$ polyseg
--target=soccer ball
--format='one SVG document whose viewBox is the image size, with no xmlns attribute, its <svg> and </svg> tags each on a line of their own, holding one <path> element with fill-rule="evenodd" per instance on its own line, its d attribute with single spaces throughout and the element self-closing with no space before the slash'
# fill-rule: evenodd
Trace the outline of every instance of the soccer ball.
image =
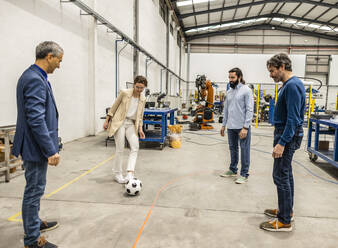
<svg viewBox="0 0 338 248">
<path fill-rule="evenodd" d="M 142 183 L 139 179 L 135 178 L 128 180 L 128 183 L 125 184 L 125 188 L 128 195 L 130 195 L 134 196 L 139 194 L 142 188 Z"/>
</svg>

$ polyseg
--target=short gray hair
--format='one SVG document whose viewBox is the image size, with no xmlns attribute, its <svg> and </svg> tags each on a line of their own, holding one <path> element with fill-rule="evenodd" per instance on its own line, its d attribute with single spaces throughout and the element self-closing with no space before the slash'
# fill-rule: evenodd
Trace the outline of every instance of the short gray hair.
<svg viewBox="0 0 338 248">
<path fill-rule="evenodd" d="M 36 47 L 36 59 L 43 59 L 50 53 L 54 56 L 59 56 L 59 55 L 64 53 L 64 52 L 60 45 L 59 46 L 56 42 L 50 41 L 45 41 L 41 43 Z"/>
</svg>

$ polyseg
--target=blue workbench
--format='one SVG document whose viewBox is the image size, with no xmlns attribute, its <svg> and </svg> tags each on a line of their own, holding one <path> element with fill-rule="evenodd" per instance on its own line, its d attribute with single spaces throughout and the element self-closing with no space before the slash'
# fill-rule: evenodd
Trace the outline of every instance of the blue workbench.
<svg viewBox="0 0 338 248">
<path fill-rule="evenodd" d="M 179 109 L 175 108 L 173 109 L 145 109 L 144 113 L 143 124 L 143 129 L 145 133 L 146 138 L 144 139 L 140 139 L 140 141 L 145 141 L 156 142 L 160 143 L 160 148 L 163 149 L 165 140 L 167 136 L 168 124 L 168 119 L 170 124 L 170 125 L 174 125 L 175 112 Z M 154 133 L 154 132 L 147 131 L 148 127 L 148 125 L 158 125 L 162 128 L 160 130 Z"/>
<path fill-rule="evenodd" d="M 333 121 L 316 119 L 311 118 L 309 119 L 308 138 L 307 150 L 309 153 L 309 157 L 311 161 L 316 161 L 318 157 L 323 159 L 332 165 L 338 168 L 338 151 L 337 147 L 338 143 L 338 123 Z M 319 150 L 319 135 L 323 134 L 335 136 L 333 150 Z M 315 133 L 314 142 L 312 140 L 312 135 L 313 131 Z M 331 126 L 331 129 L 327 128 Z M 312 144 L 313 143 L 313 147 Z"/>
</svg>

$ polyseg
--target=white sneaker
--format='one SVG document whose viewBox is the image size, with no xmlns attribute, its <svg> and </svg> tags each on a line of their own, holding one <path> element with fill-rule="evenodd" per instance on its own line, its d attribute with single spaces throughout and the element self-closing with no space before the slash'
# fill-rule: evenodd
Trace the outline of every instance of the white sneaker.
<svg viewBox="0 0 338 248">
<path fill-rule="evenodd" d="M 126 179 L 121 175 L 123 174 L 115 174 L 114 180 L 119 183 L 121 184 L 125 184 L 127 182 Z"/>
<path fill-rule="evenodd" d="M 127 184 L 129 181 L 130 180 L 134 178 L 134 175 L 130 173 L 128 173 L 125 178 Z"/>
</svg>

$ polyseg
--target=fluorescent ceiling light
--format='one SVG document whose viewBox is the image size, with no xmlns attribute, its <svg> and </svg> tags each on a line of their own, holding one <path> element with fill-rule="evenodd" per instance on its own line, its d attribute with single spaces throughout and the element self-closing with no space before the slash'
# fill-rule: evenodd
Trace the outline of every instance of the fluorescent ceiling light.
<svg viewBox="0 0 338 248">
<path fill-rule="evenodd" d="M 316 28 L 316 29 L 320 27 L 319 25 L 315 24 L 309 24 L 308 27 L 312 28 Z"/>
<path fill-rule="evenodd" d="M 310 24 L 308 23 L 300 22 L 298 23 L 297 24 L 297 25 L 302 26 L 308 26 Z"/>
<path fill-rule="evenodd" d="M 297 20 L 289 19 L 277 18 L 273 18 L 274 21 L 277 21 L 282 23 L 291 24 L 298 26 L 308 27 L 311 28 L 323 30 L 325 31 L 338 32 L 338 29 L 334 29 L 328 26 L 321 26 L 317 24 L 314 24 L 306 22 L 298 22 Z"/>
<path fill-rule="evenodd" d="M 329 31 L 333 31 L 333 29 L 327 26 L 323 26 L 319 28 L 322 30 Z"/>
<path fill-rule="evenodd" d="M 227 23 L 225 24 L 210 26 L 201 28 L 197 28 L 186 31 L 186 33 L 189 33 L 203 31 L 213 30 L 221 28 L 230 27 L 244 24 L 255 23 L 262 21 L 265 21 L 269 18 L 260 18 L 256 19 L 252 19 L 243 21 Z M 314 24 L 306 22 L 298 22 L 297 20 L 289 19 L 277 18 L 273 18 L 273 21 L 275 21 L 288 24 L 293 24 L 293 25 L 306 27 L 323 30 L 324 31 L 334 32 L 338 32 L 338 28 L 334 29 L 328 26 L 321 26 L 317 24 Z"/>
<path fill-rule="evenodd" d="M 256 19 L 253 19 L 244 21 L 228 23 L 224 24 L 211 26 L 200 28 L 193 29 L 186 31 L 186 33 L 197 32 L 199 31 L 212 30 L 220 28 L 229 27 L 238 25 L 251 23 L 263 21 L 267 20 L 269 18 L 260 18 Z"/>
<path fill-rule="evenodd" d="M 283 22 L 285 20 L 282 18 L 273 18 L 274 21 Z"/>
<path fill-rule="evenodd" d="M 217 0 L 188 0 L 184 1 L 176 2 L 176 4 L 178 7 L 191 5 L 193 4 L 197 4 L 204 3 L 210 1 L 210 2 L 215 1 Z"/>
<path fill-rule="evenodd" d="M 295 24 L 298 22 L 295 20 L 286 20 L 283 22 L 290 24 Z"/>
</svg>

